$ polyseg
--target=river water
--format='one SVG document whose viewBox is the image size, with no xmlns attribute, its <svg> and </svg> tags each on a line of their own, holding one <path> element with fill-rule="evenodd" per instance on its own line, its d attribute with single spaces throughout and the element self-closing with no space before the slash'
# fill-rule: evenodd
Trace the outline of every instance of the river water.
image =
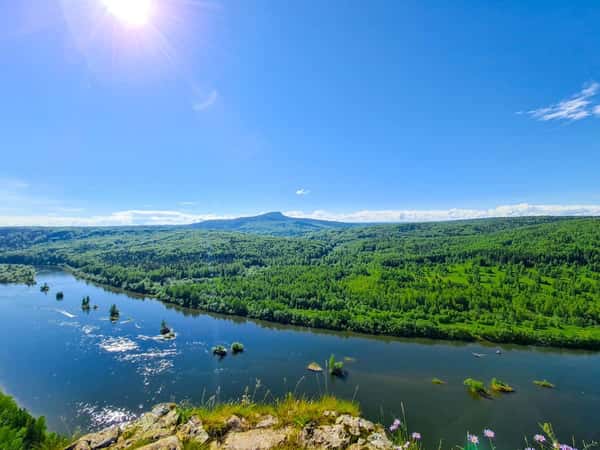
<svg viewBox="0 0 600 450">
<path fill-rule="evenodd" d="M 292 392 L 310 397 L 328 393 L 359 401 L 365 417 L 388 423 L 405 409 L 409 430 L 420 432 L 428 446 L 436 446 L 441 439 L 444 449 L 463 442 L 467 431 L 480 435 L 484 426 L 496 431 L 498 448 L 524 448 L 524 439 L 539 431 L 539 422 L 551 422 L 562 439 L 600 439 L 600 353 L 513 346 L 490 346 L 443 341 L 379 338 L 283 326 L 231 317 L 202 314 L 95 286 L 59 270 L 39 271 L 36 286 L 0 285 L 0 387 L 35 415 L 45 415 L 52 430 L 66 433 L 95 429 L 137 416 L 159 401 L 207 402 L 211 396 L 222 401 L 240 398 L 246 389 L 258 402 Z M 488 399 L 475 398 L 468 394 L 461 382 L 468 376 L 488 382 L 493 376 L 510 383 L 517 392 Z M 307 372 L 306 365 L 314 360 L 324 366 L 331 353 L 344 360 L 349 375 L 343 380 Z M 229 345 L 236 340 L 245 344 L 245 353 L 218 359 L 211 354 L 212 345 Z M 177 338 L 168 342 L 158 337 L 162 319 L 176 331 Z M 98 308 L 87 313 L 81 310 L 81 298 L 88 295 Z M 122 312 L 118 323 L 108 321 L 109 309 L 114 302 Z M 532 384 L 533 379 L 548 379 L 557 385 L 556 389 L 543 389 Z M 444 386 L 431 384 L 433 376 L 447 381 Z M 44 295 L 38 287 L 46 281 L 51 291 Z M 62 302 L 55 299 L 57 290 L 65 293 Z"/>
</svg>

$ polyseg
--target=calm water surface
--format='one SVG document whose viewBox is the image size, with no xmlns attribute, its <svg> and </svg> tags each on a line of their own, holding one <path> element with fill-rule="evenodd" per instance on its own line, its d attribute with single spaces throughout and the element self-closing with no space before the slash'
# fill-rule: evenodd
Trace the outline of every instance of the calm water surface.
<svg viewBox="0 0 600 450">
<path fill-rule="evenodd" d="M 496 348 L 473 344 L 374 338 L 279 326 L 233 318 L 193 313 L 148 299 L 135 298 L 81 281 L 64 272 L 47 270 L 39 272 L 36 286 L 0 285 L 0 339 L 0 387 L 36 415 L 45 415 L 52 430 L 71 433 L 77 429 L 94 429 L 138 415 L 159 401 L 189 401 L 198 403 L 215 394 L 222 400 L 240 397 L 247 385 L 258 400 L 296 390 L 298 394 L 317 395 L 326 391 L 349 399 L 355 396 L 367 418 L 388 422 L 405 407 L 410 431 L 421 431 L 427 444 L 446 443 L 445 448 L 463 442 L 466 431 L 480 434 L 484 426 L 496 430 L 501 448 L 523 448 L 523 436 L 538 432 L 538 422 L 551 421 L 564 441 L 574 434 L 580 439 L 600 439 L 600 354 L 502 345 L 502 355 L 495 355 Z M 489 400 L 469 397 L 461 383 L 466 376 L 488 381 L 494 376 L 509 382 L 518 392 Z M 323 364 L 331 353 L 348 360 L 349 377 L 343 380 L 311 374 L 304 369 L 311 360 Z M 236 340 L 245 343 L 246 353 L 218 360 L 209 351 L 214 344 L 228 345 Z M 162 319 L 174 328 L 178 338 L 165 342 L 157 338 Z M 99 309 L 85 313 L 80 309 L 81 298 L 88 294 Z M 533 386 L 532 380 L 546 378 L 558 385 L 555 391 Z M 120 323 L 108 322 L 108 309 L 115 302 L 121 311 Z M 447 386 L 431 385 L 432 376 L 447 380 Z M 52 290 L 46 295 L 39 291 L 39 285 L 47 281 Z M 56 291 L 64 291 L 64 301 L 55 300 Z M 473 352 L 487 354 L 475 359 Z"/>
</svg>

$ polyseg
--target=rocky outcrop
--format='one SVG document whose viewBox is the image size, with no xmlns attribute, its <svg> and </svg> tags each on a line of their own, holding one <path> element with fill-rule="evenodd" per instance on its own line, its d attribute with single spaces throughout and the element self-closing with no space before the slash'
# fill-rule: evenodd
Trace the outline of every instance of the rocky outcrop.
<svg viewBox="0 0 600 450">
<path fill-rule="evenodd" d="M 175 404 L 166 403 L 158 405 L 135 421 L 83 436 L 65 450 L 125 450 L 129 449 L 148 450 L 183 450 L 188 443 L 194 443 L 199 447 L 214 450 L 267 450 L 283 448 L 338 450 L 348 449 L 355 450 L 390 450 L 394 448 L 382 427 L 362 418 L 345 414 L 339 415 L 334 411 L 328 411 L 323 414 L 323 420 L 318 423 L 310 423 L 302 427 L 281 424 L 279 419 L 270 415 L 259 416 L 247 419 L 233 415 L 222 422 L 218 435 L 212 436 L 203 425 L 202 420 L 196 416 L 183 420 Z"/>
</svg>

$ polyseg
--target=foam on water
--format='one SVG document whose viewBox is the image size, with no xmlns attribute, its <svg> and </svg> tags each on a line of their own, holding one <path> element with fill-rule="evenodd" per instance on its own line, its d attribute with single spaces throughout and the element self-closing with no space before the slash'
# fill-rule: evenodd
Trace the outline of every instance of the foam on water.
<svg viewBox="0 0 600 450">
<path fill-rule="evenodd" d="M 55 311 L 69 318 L 73 318 L 77 317 L 77 316 L 64 310 L 60 309 L 55 309 Z"/>
<path fill-rule="evenodd" d="M 88 416 L 92 429 L 97 430 L 113 425 L 120 424 L 134 420 L 137 416 L 135 413 L 126 409 L 109 406 L 101 406 L 88 403 L 77 403 L 77 416 Z"/>
<path fill-rule="evenodd" d="M 119 353 L 137 350 L 139 347 L 137 343 L 126 337 L 109 337 L 102 340 L 99 344 L 100 348 L 108 352 L 113 353 Z"/>
</svg>

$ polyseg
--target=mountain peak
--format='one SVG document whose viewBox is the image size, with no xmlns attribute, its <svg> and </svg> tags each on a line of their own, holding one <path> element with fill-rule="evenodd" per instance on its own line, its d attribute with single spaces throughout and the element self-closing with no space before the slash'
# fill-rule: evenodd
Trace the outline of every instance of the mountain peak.
<svg viewBox="0 0 600 450">
<path fill-rule="evenodd" d="M 348 228 L 351 224 L 311 219 L 307 218 L 297 218 L 289 217 L 278 211 L 272 211 L 256 216 L 219 220 L 209 220 L 190 225 L 194 228 L 209 230 L 232 231 L 280 236 L 297 236 L 317 231 L 328 229 Z"/>
<path fill-rule="evenodd" d="M 284 219 L 289 218 L 282 213 L 278 211 L 272 211 L 274 212 L 269 212 L 265 213 L 258 217 L 268 218 L 275 219 Z"/>
</svg>

